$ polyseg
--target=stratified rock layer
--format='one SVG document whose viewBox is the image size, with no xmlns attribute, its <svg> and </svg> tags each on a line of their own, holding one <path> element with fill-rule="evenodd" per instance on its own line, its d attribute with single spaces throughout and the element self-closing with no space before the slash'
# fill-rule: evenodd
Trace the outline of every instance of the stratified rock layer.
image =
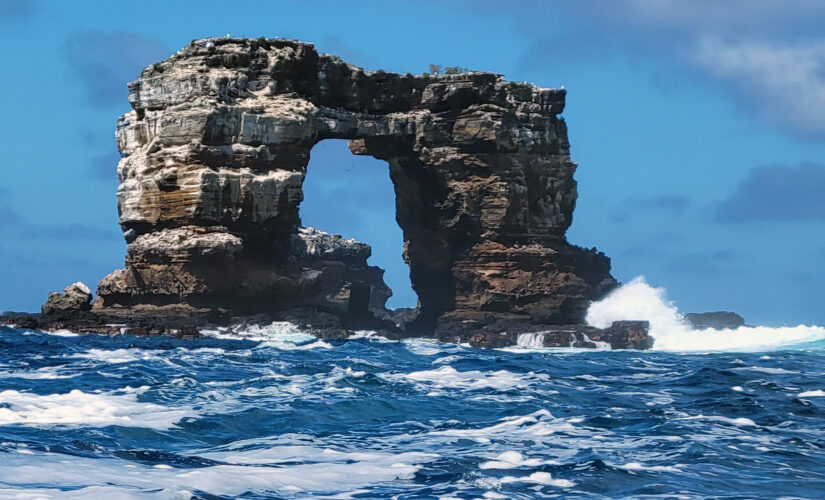
<svg viewBox="0 0 825 500">
<path fill-rule="evenodd" d="M 136 310 L 135 306 L 215 308 L 246 313 L 313 304 L 354 314 L 381 309 L 389 293 L 378 269 L 366 266 L 367 250 L 353 242 L 331 250 L 311 232 L 300 229 L 301 187 L 312 146 L 325 138 L 349 139 L 351 152 L 386 160 L 396 192 L 396 220 L 404 232 L 404 255 L 419 302 L 417 318 L 407 328 L 414 333 L 438 332 L 457 324 L 505 321 L 558 324 L 581 323 L 588 303 L 615 285 L 607 256 L 567 244 L 564 234 L 571 223 L 577 194 L 565 123 L 559 116 L 564 107 L 565 92 L 505 81 L 500 75 L 477 72 L 439 76 L 365 72 L 333 56 L 318 54 L 311 44 L 286 40 L 212 39 L 194 41 L 169 59 L 146 69 L 129 87 L 132 111 L 119 118 L 116 135 L 120 152 L 118 202 L 121 225 L 128 243 L 126 266 L 100 281 L 96 311 Z"/>
</svg>

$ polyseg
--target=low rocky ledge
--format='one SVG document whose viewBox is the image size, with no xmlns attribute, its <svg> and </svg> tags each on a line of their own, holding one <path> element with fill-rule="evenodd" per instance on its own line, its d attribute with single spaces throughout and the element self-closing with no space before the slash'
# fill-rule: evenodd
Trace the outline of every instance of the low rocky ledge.
<svg viewBox="0 0 825 500">
<path fill-rule="evenodd" d="M 250 315 L 239 315 L 220 309 L 195 309 L 171 305 L 161 306 L 135 306 L 118 309 L 108 308 L 105 313 L 97 312 L 91 305 L 92 296 L 84 284 L 78 282 L 66 287 L 63 292 L 51 292 L 40 313 L 6 312 L 0 315 L 0 325 L 43 331 L 66 330 L 80 334 L 151 336 L 168 336 L 178 338 L 200 338 L 202 330 L 224 327 L 235 330 L 251 326 L 283 321 L 292 323 L 308 333 L 322 339 L 346 339 L 356 330 L 374 330 L 379 335 L 392 339 L 401 339 L 415 336 L 404 330 L 404 325 L 410 324 L 418 312 L 414 309 L 387 310 L 380 316 L 371 314 L 349 315 L 317 307 L 297 307 Z M 608 349 L 650 349 L 653 344 L 647 321 L 616 321 L 610 327 L 602 329 L 580 324 L 562 325 L 531 324 L 526 318 L 515 316 L 504 319 L 498 316 L 481 314 L 478 318 L 468 320 L 464 316 L 440 322 L 435 338 L 447 342 L 469 343 L 473 347 L 490 349 L 517 346 L 530 348 L 557 347 Z"/>
<path fill-rule="evenodd" d="M 649 334 L 649 321 L 615 321 L 610 327 L 601 329 L 584 325 L 569 325 L 557 326 L 539 330 L 535 329 L 519 332 L 518 329 L 497 332 L 481 331 L 474 334 L 469 338 L 469 344 L 474 347 L 485 348 L 498 348 L 512 346 L 518 346 L 530 348 L 556 347 L 573 348 L 611 349 L 635 349 L 642 350 L 652 348 L 653 341 Z"/>
<path fill-rule="evenodd" d="M 242 329 L 247 325 L 261 325 L 279 321 L 286 321 L 321 339 L 347 339 L 355 328 L 347 328 L 338 315 L 312 308 L 297 308 L 269 314 L 258 314 L 250 316 L 232 316 L 216 311 L 204 311 L 184 318 L 173 314 L 167 315 L 143 316 L 136 320 L 130 320 L 123 316 L 103 315 L 84 310 L 62 310 L 56 314 L 7 312 L 0 315 L 0 325 L 43 331 L 66 330 L 81 334 L 152 336 L 168 336 L 178 338 L 201 338 L 201 330 L 223 327 Z M 453 331 L 453 336 L 442 332 L 439 341 L 465 342 L 474 347 L 491 349 L 516 346 L 532 348 L 551 347 L 609 349 L 650 349 L 654 342 L 648 334 L 649 326 L 648 321 L 616 321 L 610 327 L 603 329 L 582 325 L 563 325 L 551 327 L 520 322 L 511 322 L 509 330 L 482 329 L 476 330 L 465 328 Z M 357 329 L 375 330 L 377 334 L 392 339 L 401 339 L 410 337 L 392 321 L 374 318 L 359 324 Z"/>
</svg>

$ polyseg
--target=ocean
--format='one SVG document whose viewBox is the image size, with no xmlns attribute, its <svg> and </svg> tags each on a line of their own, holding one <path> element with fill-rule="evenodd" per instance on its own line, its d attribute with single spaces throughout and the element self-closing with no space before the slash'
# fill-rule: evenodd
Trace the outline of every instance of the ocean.
<svg viewBox="0 0 825 500">
<path fill-rule="evenodd" d="M 284 322 L 236 331 L 212 330 L 205 339 L 110 337 L 0 327 L 0 498 L 402 498 L 781 498 L 825 498 L 825 329 L 813 326 L 692 331 L 680 322 L 677 309 L 639 278 L 590 309 L 587 320 L 596 326 L 627 315 L 649 319 L 655 343 L 651 352 L 519 347 L 489 351 L 423 339 L 392 341 L 363 331 L 344 341 L 321 341 Z"/>
</svg>

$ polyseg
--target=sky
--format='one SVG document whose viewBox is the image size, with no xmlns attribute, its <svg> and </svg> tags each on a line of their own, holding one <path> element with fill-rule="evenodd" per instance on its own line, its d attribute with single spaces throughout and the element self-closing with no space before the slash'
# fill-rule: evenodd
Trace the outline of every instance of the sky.
<svg viewBox="0 0 825 500">
<path fill-rule="evenodd" d="M 431 63 L 497 72 L 512 80 L 568 89 L 565 118 L 569 127 L 572 159 L 578 163 L 579 200 L 568 237 L 573 244 L 598 248 L 612 258 L 613 274 L 622 282 L 644 274 L 650 284 L 665 288 L 682 311 L 733 310 L 753 325 L 825 324 L 825 38 L 825 3 L 818 0 L 581 0 L 574 2 L 553 0 L 329 1 L 231 3 L 145 0 L 139 5 L 106 1 L 0 0 L 0 42 L 4 46 L 0 84 L 0 136 L 4 151 L 0 189 L 0 310 L 36 311 L 49 293 L 79 279 L 91 285 L 122 264 L 125 247 L 117 223 L 115 122 L 128 109 L 126 82 L 136 78 L 143 67 L 165 58 L 197 37 L 233 35 L 298 38 L 367 69 L 420 73 Z M 393 193 L 385 163 L 351 155 L 342 141 L 323 141 L 313 149 L 305 187 L 303 223 L 373 244 L 371 263 L 387 268 L 387 281 L 397 291 L 389 305 L 406 306 L 416 302 L 401 255 L 401 234 L 395 223 Z"/>
</svg>

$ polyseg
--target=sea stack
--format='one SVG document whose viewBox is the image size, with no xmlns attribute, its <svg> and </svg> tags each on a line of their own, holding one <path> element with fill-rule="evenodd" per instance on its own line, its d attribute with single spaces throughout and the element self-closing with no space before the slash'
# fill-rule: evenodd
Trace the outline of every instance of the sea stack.
<svg viewBox="0 0 825 500">
<path fill-rule="evenodd" d="M 370 246 L 301 227 L 302 184 L 313 145 L 325 139 L 348 139 L 352 154 L 372 156 L 387 162 L 396 195 L 396 220 L 404 233 L 403 253 L 419 303 L 397 335 L 425 335 L 464 342 L 478 332 L 541 330 L 543 325 L 583 325 L 587 305 L 616 286 L 605 254 L 569 244 L 565 237 L 578 196 L 563 111 L 566 91 L 507 81 L 501 75 L 484 72 L 415 75 L 363 70 L 331 55 L 319 54 L 311 43 L 279 39 L 212 38 L 196 40 L 166 60 L 148 67 L 128 87 L 132 110 L 118 119 L 116 137 L 122 158 L 117 166 L 119 222 L 128 245 L 125 266 L 100 281 L 92 313 L 132 321 L 136 318 L 243 317 L 300 309 L 336 316 L 344 327 L 381 324 L 385 302 L 391 292 L 382 279 L 383 271 L 366 264 Z"/>
</svg>

